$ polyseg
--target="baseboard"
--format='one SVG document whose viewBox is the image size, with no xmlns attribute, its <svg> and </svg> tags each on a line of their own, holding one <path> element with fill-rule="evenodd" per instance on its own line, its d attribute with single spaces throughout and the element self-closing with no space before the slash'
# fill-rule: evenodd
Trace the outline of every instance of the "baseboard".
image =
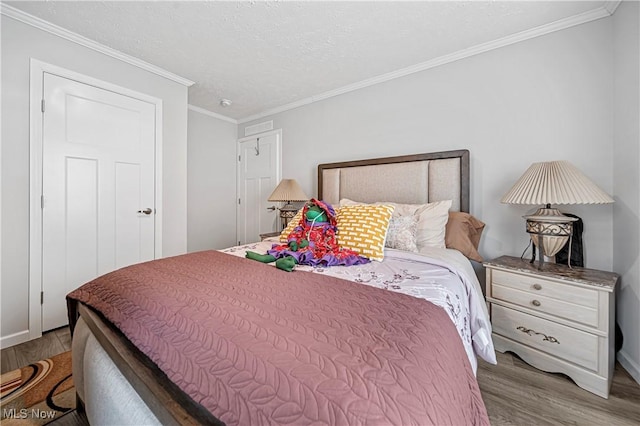
<svg viewBox="0 0 640 426">
<path fill-rule="evenodd" d="M 617 354 L 617 360 L 627 372 L 631 375 L 634 380 L 640 384 L 640 366 L 630 357 L 626 353 L 622 348 Z"/>
<path fill-rule="evenodd" d="M 0 348 L 4 349 L 30 340 L 30 334 L 28 329 L 23 331 L 6 336 L 0 337 Z"/>
</svg>

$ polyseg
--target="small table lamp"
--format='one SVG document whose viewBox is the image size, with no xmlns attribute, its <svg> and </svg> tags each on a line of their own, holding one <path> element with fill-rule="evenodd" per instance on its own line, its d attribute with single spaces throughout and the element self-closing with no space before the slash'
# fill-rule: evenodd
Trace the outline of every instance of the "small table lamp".
<svg viewBox="0 0 640 426">
<path fill-rule="evenodd" d="M 507 204 L 536 205 L 545 205 L 532 215 L 524 216 L 526 220 L 526 229 L 540 253 L 539 270 L 543 267 L 545 255 L 549 257 L 553 256 L 565 245 L 572 233 L 573 223 L 577 219 L 563 215 L 558 209 L 551 208 L 551 204 L 597 204 L 614 203 L 613 199 L 570 163 L 565 161 L 533 163 L 511 189 L 502 197 L 501 202 Z"/>
<path fill-rule="evenodd" d="M 286 204 L 280 208 L 280 217 L 283 223 L 283 229 L 287 226 L 288 222 L 294 217 L 298 210 L 290 203 L 294 201 L 299 202 L 306 201 L 309 199 L 297 182 L 293 179 L 282 179 L 269 197 L 267 201 L 276 202 L 285 202 Z"/>
</svg>

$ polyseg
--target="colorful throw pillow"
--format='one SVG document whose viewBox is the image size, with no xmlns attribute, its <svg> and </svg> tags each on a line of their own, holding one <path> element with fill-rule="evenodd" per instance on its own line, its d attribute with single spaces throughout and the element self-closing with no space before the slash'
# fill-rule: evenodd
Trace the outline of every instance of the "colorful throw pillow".
<svg viewBox="0 0 640 426">
<path fill-rule="evenodd" d="M 372 260 L 382 261 L 384 258 L 384 247 L 390 220 L 393 213 L 394 207 L 389 205 L 357 205 L 342 207 L 338 210 L 337 221 L 337 233 L 338 243 L 340 247 L 350 249 L 355 251 L 359 254 Z"/>
<path fill-rule="evenodd" d="M 299 223 L 301 218 L 302 218 L 302 209 L 300 209 L 296 214 L 288 223 L 284 230 L 281 233 L 279 238 L 280 242 L 287 242 L 289 236 L 294 229 Z"/>
<path fill-rule="evenodd" d="M 458 250 L 468 258 L 481 263 L 483 259 L 477 251 L 481 237 L 485 224 L 470 214 L 462 212 L 450 212 L 448 221 L 446 227 L 446 235 L 445 237 L 446 247 Z"/>
<path fill-rule="evenodd" d="M 402 204 L 390 202 L 373 203 L 377 205 L 381 204 L 390 205 L 395 208 L 393 216 L 400 217 L 414 215 L 418 217 L 418 222 L 416 236 L 416 240 L 418 251 L 425 247 L 432 247 L 445 248 L 445 230 L 449 215 L 448 214 L 452 203 L 451 199 L 423 204 Z M 370 205 L 347 199 L 340 199 L 340 206 L 361 205 Z"/>
<path fill-rule="evenodd" d="M 418 221 L 417 216 L 413 215 L 407 215 L 409 216 L 392 217 L 389 224 L 385 246 L 391 248 L 412 252 L 417 252 L 417 241 L 416 237 Z"/>
</svg>

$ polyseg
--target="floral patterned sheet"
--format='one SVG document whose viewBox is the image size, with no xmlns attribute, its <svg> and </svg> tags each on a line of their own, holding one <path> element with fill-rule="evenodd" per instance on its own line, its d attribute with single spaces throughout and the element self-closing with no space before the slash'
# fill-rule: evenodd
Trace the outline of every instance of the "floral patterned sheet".
<svg viewBox="0 0 640 426">
<path fill-rule="evenodd" d="M 328 275 L 360 283 L 425 299 L 445 310 L 455 325 L 463 343 L 474 373 L 478 370 L 476 355 L 495 365 L 496 359 L 491 334 L 491 326 L 484 298 L 476 276 L 470 263 L 458 250 L 431 248 L 420 254 L 385 248 L 385 258 L 383 262 L 373 262 L 363 265 L 330 267 L 297 265 L 295 269 Z M 263 253 L 270 249 L 274 241 L 264 241 L 228 248 L 220 251 L 244 258 L 247 250 Z"/>
</svg>

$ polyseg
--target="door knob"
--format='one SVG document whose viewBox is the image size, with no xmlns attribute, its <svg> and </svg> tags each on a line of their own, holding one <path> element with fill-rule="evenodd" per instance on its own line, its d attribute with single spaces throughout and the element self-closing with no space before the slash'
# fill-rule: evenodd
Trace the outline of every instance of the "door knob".
<svg viewBox="0 0 640 426">
<path fill-rule="evenodd" d="M 151 214 L 153 210 L 151 208 L 147 208 L 143 210 L 138 210 L 137 213 L 143 213 L 147 215 L 150 215 Z"/>
<path fill-rule="evenodd" d="M 275 206 L 271 206 L 266 208 L 268 209 L 266 210 L 275 211 L 276 209 L 276 207 Z"/>
</svg>

